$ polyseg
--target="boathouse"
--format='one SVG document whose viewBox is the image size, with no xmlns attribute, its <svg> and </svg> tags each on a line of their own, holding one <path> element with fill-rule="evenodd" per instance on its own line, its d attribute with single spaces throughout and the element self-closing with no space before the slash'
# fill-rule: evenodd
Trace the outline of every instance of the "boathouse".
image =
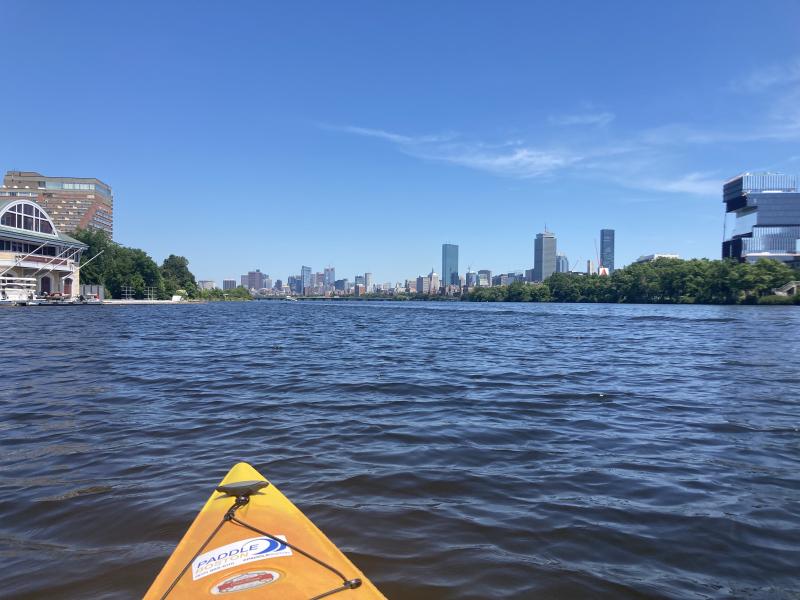
<svg viewBox="0 0 800 600">
<path fill-rule="evenodd" d="M 58 231 L 44 208 L 32 201 L 15 197 L 0 197 L 0 287 L 18 288 L 22 282 L 38 295 L 61 294 L 67 298 L 73 298 L 79 294 L 79 268 L 81 254 L 88 246 Z"/>
</svg>

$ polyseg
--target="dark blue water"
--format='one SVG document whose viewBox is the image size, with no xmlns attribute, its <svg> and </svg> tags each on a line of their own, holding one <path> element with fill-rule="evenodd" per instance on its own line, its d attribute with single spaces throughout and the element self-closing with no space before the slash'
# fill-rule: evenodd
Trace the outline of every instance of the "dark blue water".
<svg viewBox="0 0 800 600">
<path fill-rule="evenodd" d="M 4 346 L 0 390 L 0 596 L 19 598 L 134 598 L 142 595 L 212 489 L 236 460 L 249 460 L 305 511 L 391 598 L 799 598 L 800 585 L 800 309 L 793 307 L 738 307 L 468 304 L 462 303 L 255 302 L 183 306 L 0 309 Z"/>
</svg>

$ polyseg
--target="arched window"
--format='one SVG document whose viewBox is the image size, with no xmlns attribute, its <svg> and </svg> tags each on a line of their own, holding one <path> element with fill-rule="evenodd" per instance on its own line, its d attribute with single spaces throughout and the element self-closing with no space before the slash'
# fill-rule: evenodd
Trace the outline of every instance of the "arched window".
<svg viewBox="0 0 800 600">
<path fill-rule="evenodd" d="M 49 217 L 45 212 L 32 202 L 18 202 L 7 207 L 0 218 L 0 225 L 51 235 L 55 235 L 55 229 L 53 224 Z"/>
</svg>

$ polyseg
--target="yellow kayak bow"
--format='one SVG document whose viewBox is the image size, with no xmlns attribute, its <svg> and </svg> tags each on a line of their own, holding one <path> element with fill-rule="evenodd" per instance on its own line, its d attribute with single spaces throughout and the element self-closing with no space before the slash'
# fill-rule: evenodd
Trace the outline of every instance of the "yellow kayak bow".
<svg viewBox="0 0 800 600">
<path fill-rule="evenodd" d="M 233 600 L 241 600 L 273 598 L 284 600 L 311 600 L 334 596 L 343 600 L 386 599 L 364 575 L 306 516 L 249 464 L 239 462 L 228 473 L 206 503 L 145 595 L 145 600 L 184 600 L 228 596 Z"/>
</svg>

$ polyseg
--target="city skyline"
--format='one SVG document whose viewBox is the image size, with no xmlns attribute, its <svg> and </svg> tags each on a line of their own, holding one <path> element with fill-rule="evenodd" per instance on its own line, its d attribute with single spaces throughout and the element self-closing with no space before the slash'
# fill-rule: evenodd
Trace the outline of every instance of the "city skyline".
<svg viewBox="0 0 800 600">
<path fill-rule="evenodd" d="M 313 24 L 302 6 L 252 4 L 245 22 L 200 1 L 189 12 L 179 6 L 158 6 L 163 17 L 154 22 L 144 4 L 97 3 L 85 12 L 57 2 L 5 2 L 0 15 L 15 26 L 6 31 L 9 51 L 0 57 L 5 72 L 48 73 L 48 87 L 59 101 L 36 94 L 7 94 L 0 101 L 8 116 L 0 151 L 0 169 L 100 178 L 114 189 L 114 239 L 145 250 L 159 262 L 172 253 L 186 256 L 198 277 L 216 281 L 241 275 L 256 265 L 273 274 L 297 274 L 297 264 L 335 264 L 340 273 L 374 272 L 377 281 L 399 281 L 428 272 L 444 239 L 459 242 L 459 263 L 501 272 L 530 269 L 531 240 L 546 222 L 571 262 L 595 260 L 600 228 L 616 229 L 615 267 L 652 252 L 717 259 L 723 234 L 720 191 L 724 182 L 746 171 L 800 172 L 800 41 L 793 26 L 800 16 L 797 3 L 777 0 L 754 11 L 749 3 L 616 4 L 465 6 L 396 5 L 315 4 Z M 729 44 L 743 14 L 748 14 L 748 36 L 770 42 L 752 45 Z M 246 218 L 221 218 L 221 207 L 233 203 L 245 206 Z M 104 94 L 77 94 L 79 81 L 95 81 Z M 235 44 L 206 44 L 234 30 Z M 66 35 L 81 28 L 95 32 L 91 37 Z M 142 45 L 139 32 L 147 29 L 149 44 Z"/>
</svg>

